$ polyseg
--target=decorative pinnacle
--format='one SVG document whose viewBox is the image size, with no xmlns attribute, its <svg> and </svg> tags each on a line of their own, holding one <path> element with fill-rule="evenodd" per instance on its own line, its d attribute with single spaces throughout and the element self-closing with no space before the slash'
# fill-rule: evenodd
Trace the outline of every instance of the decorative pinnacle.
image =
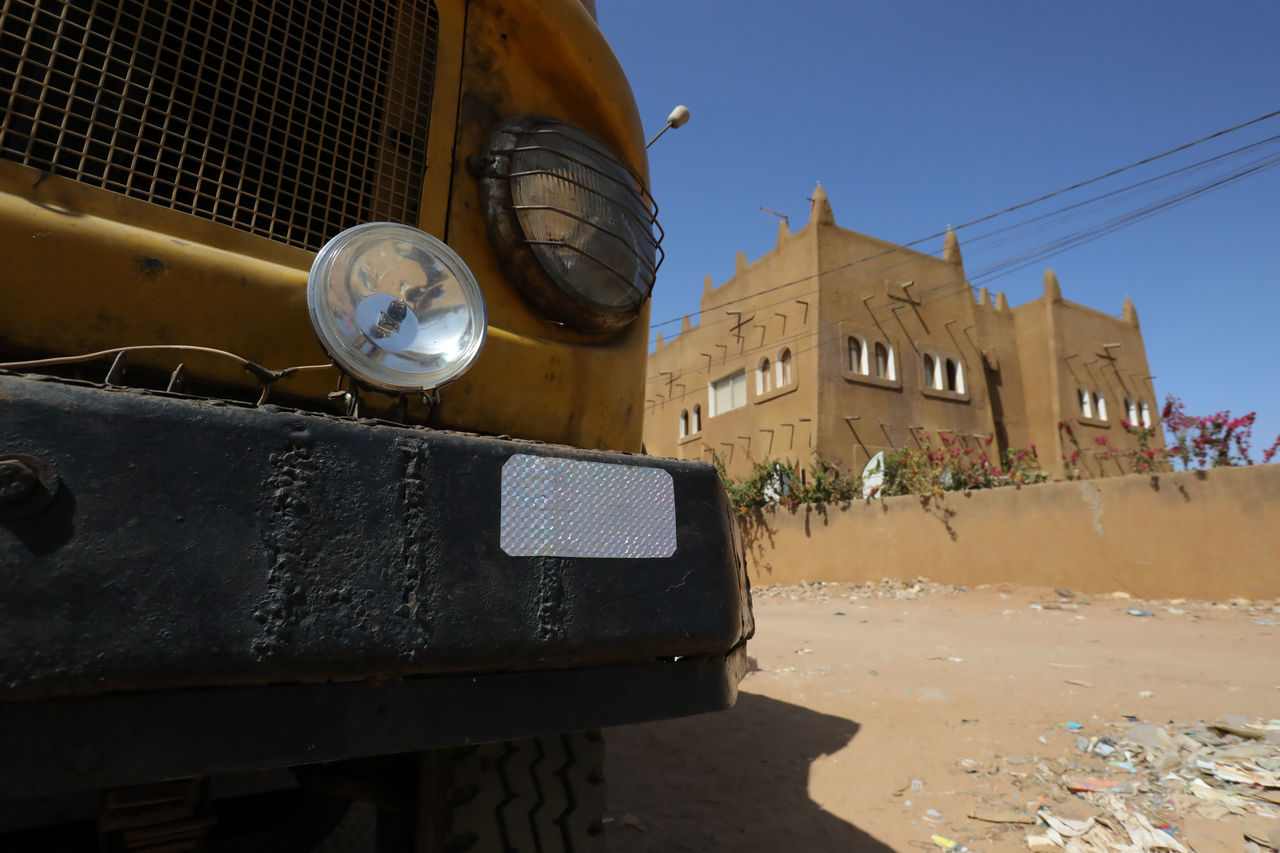
<svg viewBox="0 0 1280 853">
<path fill-rule="evenodd" d="M 944 241 L 943 260 L 949 263 L 959 266 L 963 265 L 962 257 L 957 235 L 950 225 L 947 225 Z"/>
<path fill-rule="evenodd" d="M 835 225 L 834 215 L 827 195 L 819 181 L 812 196 L 812 204 L 809 219 L 809 224 L 816 224 Z"/>
<path fill-rule="evenodd" d="M 1123 302 L 1122 314 L 1122 318 L 1128 323 L 1136 327 L 1139 325 L 1138 315 L 1134 304 L 1127 294 Z"/>
<path fill-rule="evenodd" d="M 1045 298 L 1053 302 L 1062 302 L 1062 296 L 1061 289 L 1055 272 L 1051 269 L 1046 269 L 1043 278 Z"/>
</svg>

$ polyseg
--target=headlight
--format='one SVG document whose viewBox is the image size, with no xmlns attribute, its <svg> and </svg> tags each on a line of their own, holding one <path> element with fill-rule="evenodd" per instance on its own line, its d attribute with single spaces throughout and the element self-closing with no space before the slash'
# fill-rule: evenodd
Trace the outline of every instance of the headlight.
<svg viewBox="0 0 1280 853">
<path fill-rule="evenodd" d="M 655 208 L 639 177 L 602 143 L 577 126 L 546 117 L 524 116 L 501 124 L 489 137 L 483 156 L 470 162 L 480 179 L 487 229 L 505 269 L 527 300 L 549 320 L 585 333 L 603 333 L 623 328 L 635 318 L 652 289 L 660 259 L 661 230 L 657 225 Z"/>
<path fill-rule="evenodd" d="M 392 223 L 368 223 L 342 231 L 320 249 L 308 277 L 307 298 L 311 320 L 323 347 L 338 365 L 366 384 L 389 391 L 421 391 L 439 387 L 467 371 L 481 350 L 486 335 L 486 312 L 480 288 L 467 266 L 453 250 L 431 235 L 411 227 Z"/>
</svg>

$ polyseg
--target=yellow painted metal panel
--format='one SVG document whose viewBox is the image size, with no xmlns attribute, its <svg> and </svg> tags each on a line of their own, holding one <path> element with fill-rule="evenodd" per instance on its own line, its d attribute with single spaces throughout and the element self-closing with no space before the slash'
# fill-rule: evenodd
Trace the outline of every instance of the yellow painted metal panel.
<svg viewBox="0 0 1280 853">
<path fill-rule="evenodd" d="M 624 332 L 602 342 L 549 324 L 530 309 L 501 271 L 484 227 L 475 181 L 465 170 L 465 157 L 477 152 L 494 123 L 531 112 L 578 123 L 614 148 L 642 175 L 647 171 L 641 126 L 627 81 L 591 17 L 577 0 L 438 0 L 440 41 L 421 220 L 424 229 L 446 239 L 472 268 L 484 291 L 490 315 L 489 340 L 473 370 L 443 391 L 434 411 L 415 403 L 410 417 L 436 425 L 592 447 L 639 450 L 648 309 Z M 70 355 L 123 346 L 174 344 L 216 347 L 275 369 L 327 361 L 312 332 L 306 309 L 305 282 L 311 254 L 200 219 L 0 160 L 0 241 L 6 248 L 0 283 L 0 345 L 12 352 Z M 182 358 L 192 376 L 249 387 L 257 383 L 233 362 L 186 353 Z M 335 386 L 336 370 L 291 376 L 279 391 L 320 400 Z M 388 410 L 393 399 L 370 393 L 364 411 Z M 172 366 L 177 360 L 151 356 L 142 360 Z"/>
<path fill-rule="evenodd" d="M 641 444 L 644 364 L 648 335 L 648 306 L 627 330 L 604 342 L 547 323 L 520 296 L 502 272 L 485 230 L 476 180 L 465 171 L 465 157 L 480 153 L 491 129 L 500 122 L 523 114 L 541 114 L 570 121 L 588 130 L 618 152 L 642 175 L 648 172 L 642 130 L 629 84 L 594 21 L 577 0 L 470 0 L 447 240 L 471 267 L 486 294 L 492 326 L 512 332 L 515 339 L 539 341 L 539 346 L 523 349 L 519 360 L 508 360 L 500 350 L 485 352 L 476 367 L 447 392 L 467 399 L 466 410 L 498 414 L 503 432 L 591 447 L 639 450 Z M 446 424 L 464 427 L 450 398 L 439 413 Z"/>
</svg>

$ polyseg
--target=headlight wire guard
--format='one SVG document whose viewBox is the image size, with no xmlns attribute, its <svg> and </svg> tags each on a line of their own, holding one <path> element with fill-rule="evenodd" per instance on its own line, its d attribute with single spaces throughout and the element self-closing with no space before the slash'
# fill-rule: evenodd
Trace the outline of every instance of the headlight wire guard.
<svg viewBox="0 0 1280 853">
<path fill-rule="evenodd" d="M 468 168 L 478 177 L 487 231 L 505 270 L 526 300 L 550 322 L 593 336 L 618 332 L 633 321 L 651 292 L 663 256 L 656 207 L 640 176 L 599 140 L 573 124 L 543 116 L 525 115 L 503 122 L 488 137 L 483 154 L 468 159 Z"/>
</svg>

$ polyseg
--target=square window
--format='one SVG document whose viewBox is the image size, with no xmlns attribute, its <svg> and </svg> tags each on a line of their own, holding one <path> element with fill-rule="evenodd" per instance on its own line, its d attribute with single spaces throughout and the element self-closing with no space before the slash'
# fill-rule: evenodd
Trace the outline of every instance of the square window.
<svg viewBox="0 0 1280 853">
<path fill-rule="evenodd" d="M 746 370 L 740 370 L 732 374 L 710 383 L 709 389 L 710 405 L 709 416 L 714 417 L 720 414 L 746 405 Z"/>
</svg>

